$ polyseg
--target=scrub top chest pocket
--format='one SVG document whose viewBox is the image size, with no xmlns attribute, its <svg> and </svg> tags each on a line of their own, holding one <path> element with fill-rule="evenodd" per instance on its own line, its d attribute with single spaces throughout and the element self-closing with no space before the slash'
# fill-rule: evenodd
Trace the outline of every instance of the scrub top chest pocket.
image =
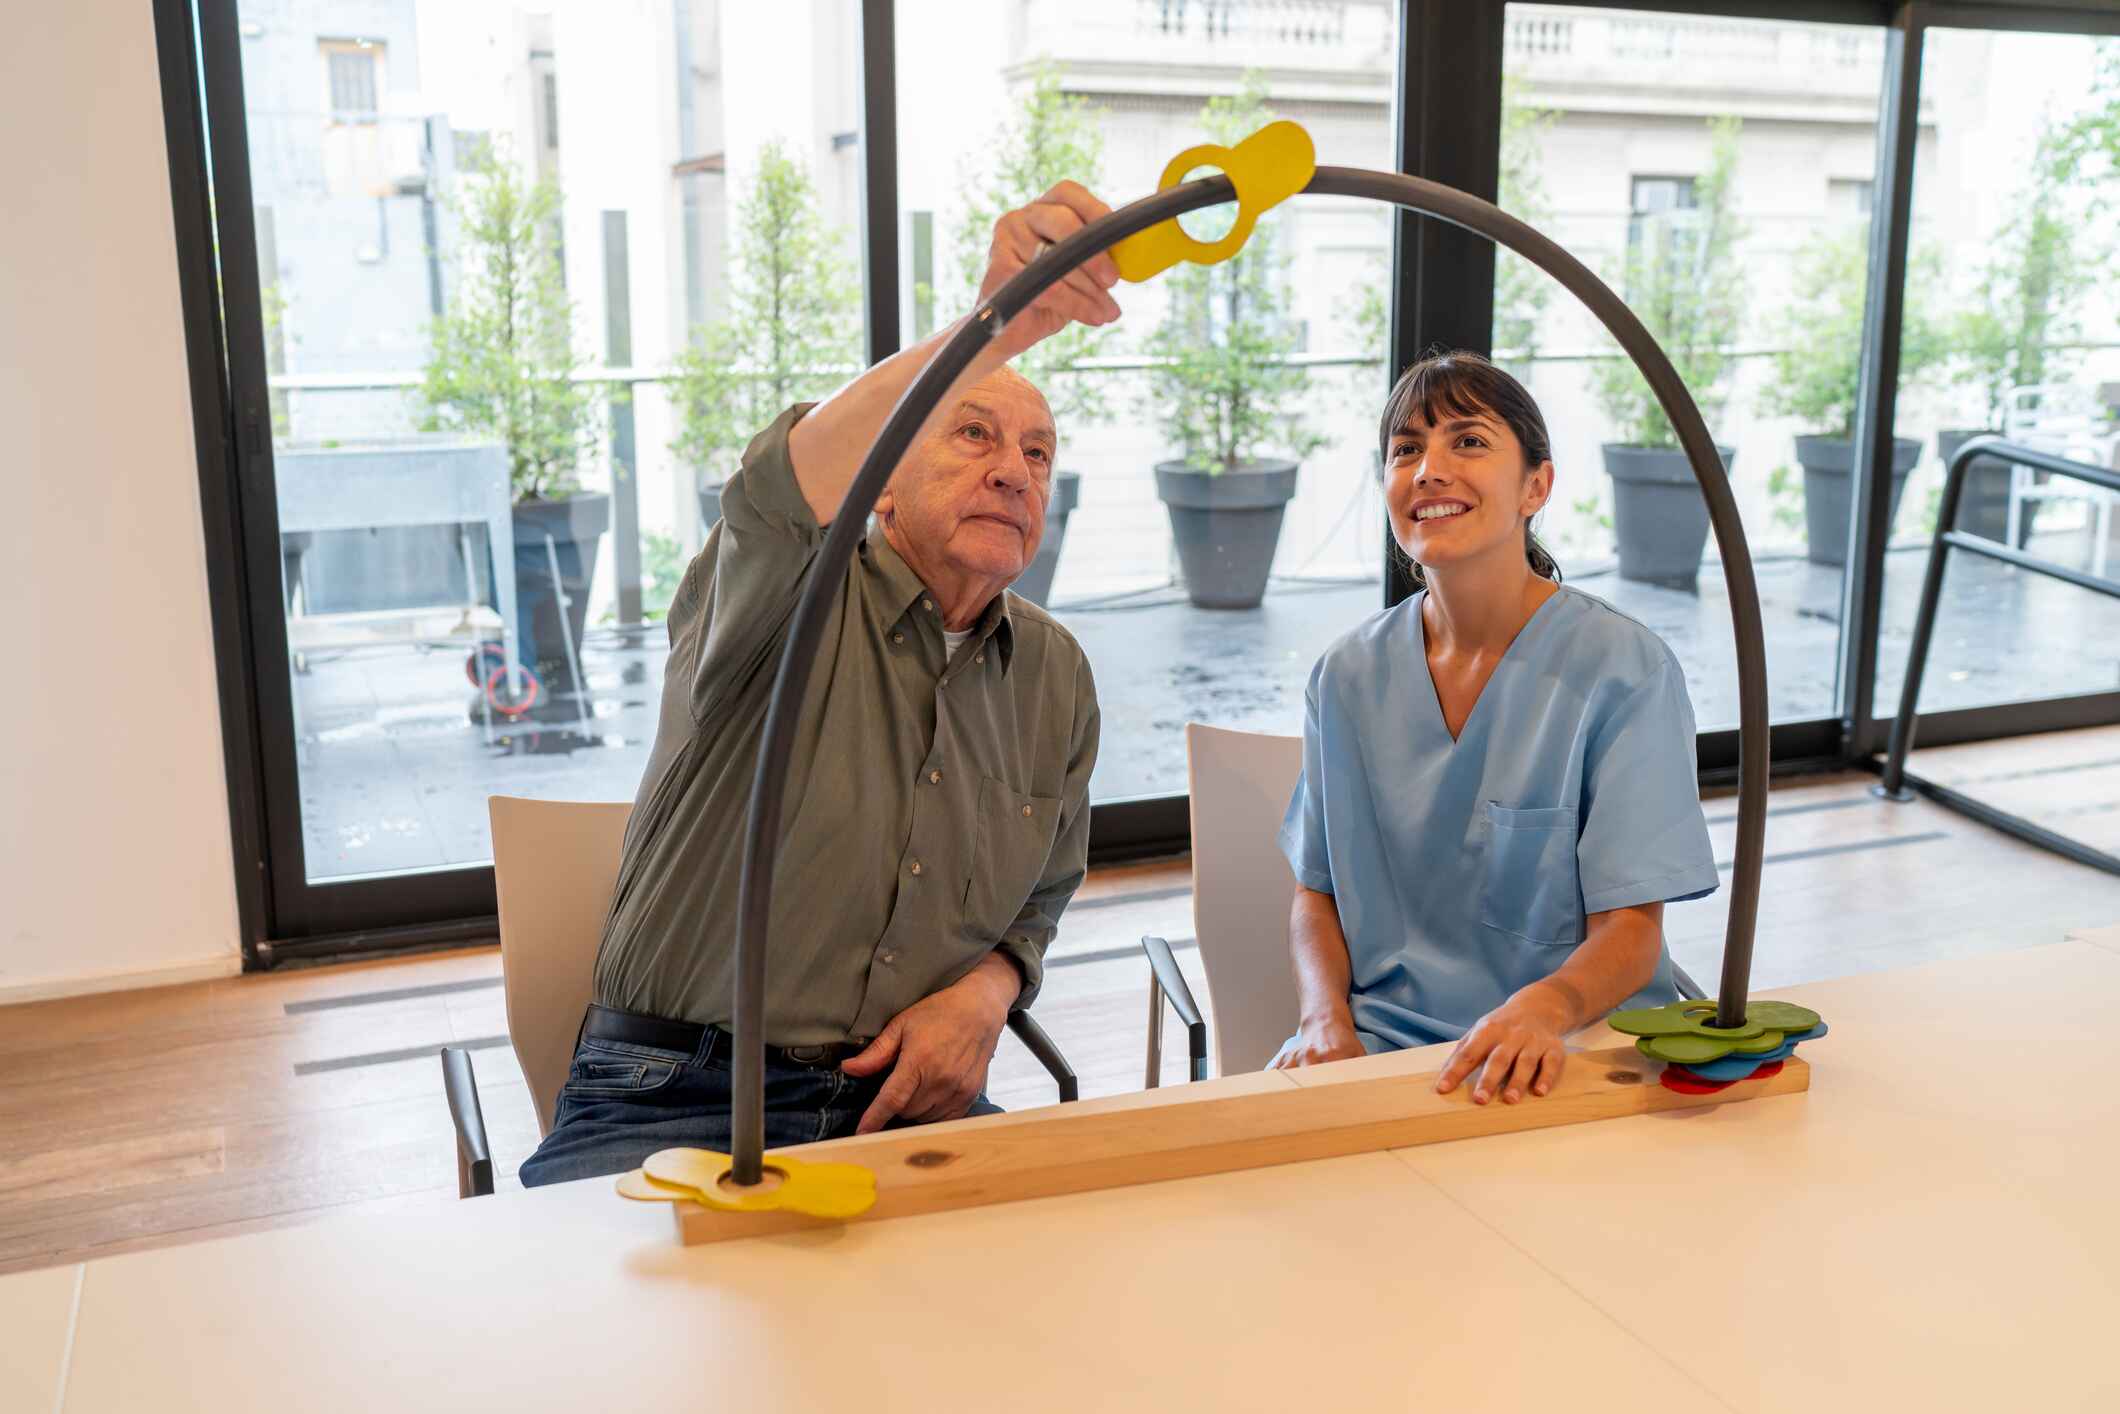
<svg viewBox="0 0 2120 1414">
<path fill-rule="evenodd" d="M 1540 945 L 1573 946 L 1583 939 L 1583 908 L 1577 861 L 1578 815 L 1574 808 L 1512 808 L 1489 800 L 1482 805 L 1487 842 L 1481 918 L 1483 924 Z"/>
<path fill-rule="evenodd" d="M 1028 794 L 992 777 L 984 777 L 981 785 L 972 871 L 966 885 L 964 916 L 968 925 L 988 940 L 998 940 L 1017 918 L 1043 874 L 1057 836 L 1061 798 Z"/>
</svg>

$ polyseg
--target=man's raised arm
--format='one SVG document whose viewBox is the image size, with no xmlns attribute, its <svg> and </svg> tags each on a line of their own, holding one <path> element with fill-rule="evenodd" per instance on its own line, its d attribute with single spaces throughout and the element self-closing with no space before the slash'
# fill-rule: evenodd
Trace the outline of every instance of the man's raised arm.
<svg viewBox="0 0 2120 1414">
<path fill-rule="evenodd" d="M 856 376 L 793 426 L 788 450 L 797 482 L 819 525 L 827 525 L 836 517 L 860 465 L 895 404 L 935 351 L 959 330 L 962 319 Z M 956 384 L 960 388 L 976 382 L 1031 346 L 1073 322 L 1099 326 L 1115 321 L 1121 310 L 1108 292 L 1119 276 L 1109 254 L 1100 254 L 1055 285 L 982 350 Z M 1030 205 L 1005 214 L 996 225 L 988 265 L 978 293 L 982 301 L 1036 257 L 1045 243 L 1056 243 L 1110 210 L 1079 184 L 1063 181 Z M 947 411 L 948 398 L 938 400 L 930 424 Z M 916 446 L 934 429 L 925 424 L 913 440 Z"/>
</svg>

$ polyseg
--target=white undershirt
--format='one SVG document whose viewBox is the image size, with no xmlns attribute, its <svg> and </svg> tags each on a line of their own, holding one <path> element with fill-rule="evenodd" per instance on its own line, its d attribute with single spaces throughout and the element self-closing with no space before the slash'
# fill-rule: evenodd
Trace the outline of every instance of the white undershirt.
<svg viewBox="0 0 2120 1414">
<path fill-rule="evenodd" d="M 945 629 L 944 634 L 946 645 L 946 661 L 954 661 L 958 651 L 965 642 L 972 636 L 973 630 L 968 629 L 960 632 L 949 631 Z"/>
</svg>

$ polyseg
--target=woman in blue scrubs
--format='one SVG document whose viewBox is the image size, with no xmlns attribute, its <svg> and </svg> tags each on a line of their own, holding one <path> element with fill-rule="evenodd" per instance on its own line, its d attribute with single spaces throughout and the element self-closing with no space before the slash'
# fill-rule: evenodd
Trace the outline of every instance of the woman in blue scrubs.
<svg viewBox="0 0 2120 1414">
<path fill-rule="evenodd" d="M 1712 893 L 1719 880 L 1697 791 L 1694 718 L 1678 661 L 1655 633 L 1595 597 L 1561 585 L 1557 567 L 1531 534 L 1531 520 L 1554 491 L 1549 436 L 1536 403 L 1516 380 L 1480 356 L 1455 352 L 1423 360 L 1398 380 L 1381 421 L 1386 507 L 1396 542 L 1411 561 L 1418 592 L 1342 637 L 1321 658 L 1308 683 L 1304 768 L 1280 835 L 1299 886 L 1291 918 L 1291 945 L 1301 1004 L 1301 1028 L 1273 1062 L 1283 1068 L 1444 1041 L 1459 1042 L 1437 1084 L 1446 1093 L 1472 1075 L 1475 1102 L 1546 1094 L 1565 1065 L 1564 1036 L 1622 1004 L 1656 1005 L 1678 997 L 1662 936 L 1663 904 Z"/>
</svg>

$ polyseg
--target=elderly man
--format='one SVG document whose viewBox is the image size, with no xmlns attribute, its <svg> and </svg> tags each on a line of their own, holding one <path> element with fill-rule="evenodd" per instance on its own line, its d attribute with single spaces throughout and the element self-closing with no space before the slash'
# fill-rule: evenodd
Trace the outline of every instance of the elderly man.
<svg viewBox="0 0 2120 1414">
<path fill-rule="evenodd" d="M 861 552 L 846 572 L 801 711 L 776 878 L 765 1000 L 765 1127 L 769 1147 L 995 1110 L 983 1095 L 988 1066 L 1010 1011 L 1031 1003 L 1060 914 L 1083 878 L 1099 714 L 1089 667 L 1076 641 L 1047 614 L 1003 592 L 1037 553 L 1058 439 L 1044 397 L 1005 362 L 1073 321 L 1102 325 L 1118 317 L 1111 260 L 1100 255 L 1012 323 L 943 400 L 894 474 Z M 722 522 L 684 578 L 669 612 L 671 643 L 657 740 L 636 801 L 595 970 L 594 995 L 550 1134 L 520 1173 L 530 1185 L 628 1170 L 664 1146 L 728 1149 L 730 1138 L 734 936 L 744 816 L 773 675 L 802 580 L 889 410 L 950 329 L 864 373 L 821 404 L 790 409 L 754 439 L 722 496 Z M 1067 182 L 997 223 L 981 297 L 1107 207 Z"/>
</svg>

